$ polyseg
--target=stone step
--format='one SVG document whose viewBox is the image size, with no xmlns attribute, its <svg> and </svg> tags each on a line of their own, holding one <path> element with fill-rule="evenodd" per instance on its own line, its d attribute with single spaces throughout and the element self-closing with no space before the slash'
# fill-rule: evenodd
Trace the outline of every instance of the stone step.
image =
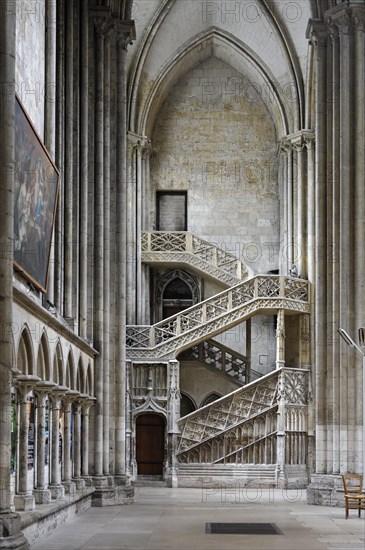
<svg viewBox="0 0 365 550">
<path fill-rule="evenodd" d="M 136 480 L 132 483 L 136 487 L 148 486 L 159 487 L 167 487 L 167 482 L 163 480 L 163 476 L 149 475 L 138 475 Z"/>
<path fill-rule="evenodd" d="M 188 464 L 190 465 L 179 464 L 179 487 L 216 487 L 221 485 L 226 487 L 235 485 L 251 487 L 271 487 L 276 486 L 276 465 L 241 465 L 243 464 L 232 465 Z"/>
</svg>

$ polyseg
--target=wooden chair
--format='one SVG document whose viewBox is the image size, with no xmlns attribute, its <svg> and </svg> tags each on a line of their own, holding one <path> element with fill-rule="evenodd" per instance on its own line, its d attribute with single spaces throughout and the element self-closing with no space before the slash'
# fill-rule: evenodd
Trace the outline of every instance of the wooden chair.
<svg viewBox="0 0 365 550">
<path fill-rule="evenodd" d="M 358 510 L 358 517 L 361 518 L 361 510 L 365 510 L 365 495 L 362 491 L 363 476 L 359 474 L 344 474 L 342 476 L 345 494 L 346 515 L 346 519 L 348 519 L 349 511 L 350 509 L 354 509 Z"/>
</svg>

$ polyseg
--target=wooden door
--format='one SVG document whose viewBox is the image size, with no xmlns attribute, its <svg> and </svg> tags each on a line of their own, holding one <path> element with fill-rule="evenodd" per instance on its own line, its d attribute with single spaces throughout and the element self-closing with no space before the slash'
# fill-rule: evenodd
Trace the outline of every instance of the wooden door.
<svg viewBox="0 0 365 550">
<path fill-rule="evenodd" d="M 136 457 L 138 470 L 136 471 L 140 475 L 162 475 L 163 471 L 164 453 L 165 429 L 165 422 L 162 416 L 152 413 L 145 413 L 137 416 L 136 427 Z"/>
</svg>

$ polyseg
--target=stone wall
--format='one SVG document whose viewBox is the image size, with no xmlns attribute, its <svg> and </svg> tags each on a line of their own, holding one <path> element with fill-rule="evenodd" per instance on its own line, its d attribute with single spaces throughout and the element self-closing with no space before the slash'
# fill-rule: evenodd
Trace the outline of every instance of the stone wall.
<svg viewBox="0 0 365 550">
<path fill-rule="evenodd" d="M 256 272 L 263 272 L 278 268 L 279 216 L 279 204 L 276 155 L 277 139 L 273 122 L 265 105 L 245 76 L 215 57 L 211 57 L 187 73 L 171 91 L 159 114 L 152 138 L 153 156 L 151 160 L 151 199 L 156 190 L 188 190 L 188 229 L 238 256 Z M 154 205 L 156 201 L 151 200 L 151 221 L 155 219 Z"/>
</svg>

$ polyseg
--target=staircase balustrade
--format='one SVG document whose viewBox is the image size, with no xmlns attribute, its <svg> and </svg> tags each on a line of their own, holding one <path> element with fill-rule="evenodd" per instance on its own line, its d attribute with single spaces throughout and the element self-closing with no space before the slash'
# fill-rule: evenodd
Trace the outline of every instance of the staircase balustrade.
<svg viewBox="0 0 365 550">
<path fill-rule="evenodd" d="M 242 384 L 248 384 L 251 380 L 251 374 L 257 378 L 262 375 L 256 371 L 251 372 L 250 363 L 246 357 L 214 340 L 207 340 L 182 352 L 178 357 L 178 361 L 195 361 L 218 370 L 230 376 Z"/>
<path fill-rule="evenodd" d="M 307 452 L 307 408 L 309 371 L 302 369 L 294 369 L 283 367 L 247 385 L 180 419 L 178 425 L 180 433 L 177 455 L 179 462 L 185 464 L 203 463 L 208 464 L 275 464 L 282 454 L 278 451 L 278 438 L 285 437 L 285 447 L 282 459 L 283 464 L 305 464 Z"/>
<path fill-rule="evenodd" d="M 257 275 L 206 300 L 164 320 L 151 326 L 128 325 L 126 331 L 126 341 L 128 357 L 132 359 L 174 357 L 180 352 L 198 343 L 214 336 L 240 323 L 256 314 L 274 312 L 281 308 L 289 312 L 304 313 L 309 313 L 309 294 L 308 281 L 290 277 L 271 275 Z"/>
<path fill-rule="evenodd" d="M 159 231 L 157 232 L 146 232 L 142 233 L 141 243 L 142 253 L 142 261 L 146 263 L 184 263 L 225 284 L 231 287 L 249 276 L 248 270 L 244 263 L 233 254 L 220 247 L 189 232 L 175 232 Z"/>
</svg>

